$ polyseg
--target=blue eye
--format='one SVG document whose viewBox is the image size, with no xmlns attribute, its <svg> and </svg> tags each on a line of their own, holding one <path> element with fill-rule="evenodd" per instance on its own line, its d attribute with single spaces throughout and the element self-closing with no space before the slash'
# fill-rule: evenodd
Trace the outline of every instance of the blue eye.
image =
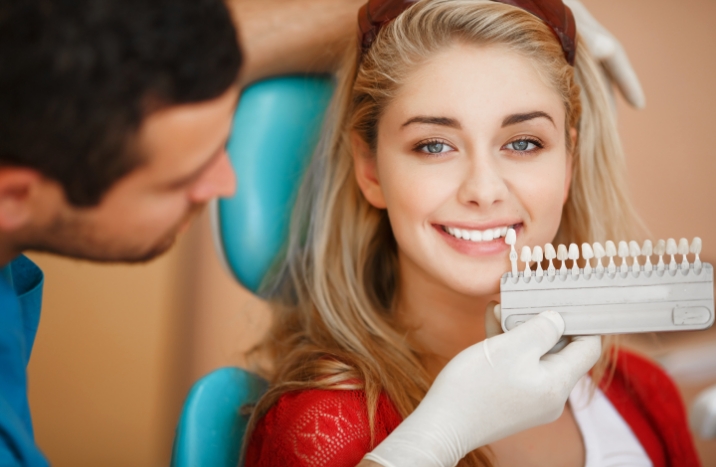
<svg viewBox="0 0 716 467">
<path fill-rule="evenodd" d="M 431 141 L 424 143 L 420 143 L 416 146 L 416 150 L 420 152 L 432 155 L 433 154 L 439 154 L 447 152 L 455 149 L 450 146 L 442 141 Z"/>
<path fill-rule="evenodd" d="M 525 139 L 521 139 L 509 143 L 505 146 L 509 149 L 520 152 L 525 152 L 532 151 L 539 148 L 543 147 L 539 142 L 535 140 Z"/>
</svg>

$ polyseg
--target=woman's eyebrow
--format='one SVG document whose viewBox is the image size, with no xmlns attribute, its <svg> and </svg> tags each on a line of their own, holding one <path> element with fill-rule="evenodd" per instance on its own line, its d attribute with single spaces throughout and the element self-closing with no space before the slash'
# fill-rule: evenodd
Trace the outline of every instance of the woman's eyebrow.
<svg viewBox="0 0 716 467">
<path fill-rule="evenodd" d="M 460 123 L 455 119 L 447 117 L 419 116 L 411 118 L 401 125 L 401 129 L 411 124 L 416 123 L 445 126 L 457 129 L 461 129 Z"/>
<path fill-rule="evenodd" d="M 545 118 L 549 120 L 555 127 L 554 121 L 550 115 L 545 112 L 541 111 L 536 111 L 527 113 L 513 114 L 508 116 L 503 120 L 502 125 L 503 128 L 507 126 L 531 120 L 537 118 Z"/>
</svg>

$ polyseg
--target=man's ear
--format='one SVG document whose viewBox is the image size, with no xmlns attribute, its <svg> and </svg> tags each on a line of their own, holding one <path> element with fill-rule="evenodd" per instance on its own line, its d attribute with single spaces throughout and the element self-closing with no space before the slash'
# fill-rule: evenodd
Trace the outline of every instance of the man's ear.
<svg viewBox="0 0 716 467">
<path fill-rule="evenodd" d="M 567 155 L 566 160 L 565 184 L 564 187 L 563 204 L 565 204 L 568 198 L 570 189 L 573 171 L 574 152 L 575 152 L 577 148 L 578 134 L 576 128 L 571 128 L 569 131 L 569 136 L 571 140 L 570 150 Z"/>
<path fill-rule="evenodd" d="M 377 208 L 382 209 L 386 208 L 386 204 L 378 176 L 377 169 L 377 161 L 375 155 L 372 154 L 368 145 L 356 132 L 351 132 L 351 139 L 352 151 L 356 180 L 364 196 L 370 204 Z"/>
<path fill-rule="evenodd" d="M 8 232 L 18 230 L 31 221 L 33 209 L 33 196 L 38 190 L 43 178 L 38 172 L 28 168 L 20 167 L 0 167 L 0 232 Z"/>
</svg>

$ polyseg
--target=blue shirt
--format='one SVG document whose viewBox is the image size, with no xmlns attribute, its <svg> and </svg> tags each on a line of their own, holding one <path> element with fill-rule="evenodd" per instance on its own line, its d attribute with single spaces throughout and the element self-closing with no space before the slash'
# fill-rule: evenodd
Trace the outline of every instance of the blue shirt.
<svg viewBox="0 0 716 467">
<path fill-rule="evenodd" d="M 39 322 L 43 281 L 42 271 L 25 256 L 20 256 L 6 266 L 0 269 L 0 467 L 47 467 L 49 464 L 35 443 L 27 395 L 27 376 L 26 371 Z"/>
</svg>

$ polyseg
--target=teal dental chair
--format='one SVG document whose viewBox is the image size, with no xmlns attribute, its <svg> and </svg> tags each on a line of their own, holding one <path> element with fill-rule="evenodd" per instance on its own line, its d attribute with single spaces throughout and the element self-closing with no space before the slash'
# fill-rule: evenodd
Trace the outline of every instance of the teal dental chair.
<svg viewBox="0 0 716 467">
<path fill-rule="evenodd" d="M 238 188 L 234 197 L 220 200 L 212 205 L 212 227 L 219 256 L 226 267 L 242 285 L 257 294 L 262 280 L 284 244 L 294 199 L 305 169 L 318 140 L 325 111 L 333 91 L 333 82 L 329 76 L 277 78 L 256 83 L 243 91 L 235 116 L 228 151 L 238 178 Z M 216 370 L 197 381 L 188 394 L 177 428 L 172 454 L 171 467 L 237 467 L 248 418 L 240 410 L 243 405 L 255 403 L 266 390 L 267 384 L 257 376 L 239 368 L 226 367 Z"/>
</svg>

